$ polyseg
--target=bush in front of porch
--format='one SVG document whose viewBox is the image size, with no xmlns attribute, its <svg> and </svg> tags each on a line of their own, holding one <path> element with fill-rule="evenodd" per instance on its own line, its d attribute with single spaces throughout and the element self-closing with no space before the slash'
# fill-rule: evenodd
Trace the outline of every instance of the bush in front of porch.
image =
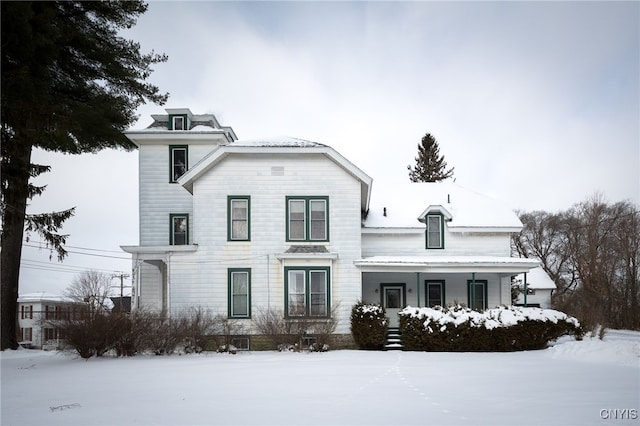
<svg viewBox="0 0 640 426">
<path fill-rule="evenodd" d="M 385 345 L 388 328 L 388 322 L 386 316 L 386 311 L 383 306 L 374 304 L 366 304 L 360 301 L 352 309 L 350 318 L 351 320 L 351 332 L 355 342 L 359 349 L 372 350 L 380 350 Z"/>
<path fill-rule="evenodd" d="M 542 349 L 548 346 L 549 342 L 563 335 L 573 335 L 580 339 L 583 333 L 578 320 L 561 312 L 548 309 L 517 307 L 501 307 L 479 312 L 460 306 L 446 308 L 439 307 L 431 308 L 417 308 L 407 307 L 399 313 L 404 350 L 423 351 L 512 351 Z"/>
</svg>

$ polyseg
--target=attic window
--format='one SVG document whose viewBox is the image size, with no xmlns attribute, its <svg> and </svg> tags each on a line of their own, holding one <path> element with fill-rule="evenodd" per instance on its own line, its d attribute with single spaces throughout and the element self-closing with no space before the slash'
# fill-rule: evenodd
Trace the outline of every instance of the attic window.
<svg viewBox="0 0 640 426">
<path fill-rule="evenodd" d="M 187 130 L 187 116 L 185 115 L 170 115 L 170 130 Z"/>
<path fill-rule="evenodd" d="M 442 214 L 428 214 L 426 217 L 426 249 L 444 249 L 444 239 L 443 218 Z"/>
</svg>

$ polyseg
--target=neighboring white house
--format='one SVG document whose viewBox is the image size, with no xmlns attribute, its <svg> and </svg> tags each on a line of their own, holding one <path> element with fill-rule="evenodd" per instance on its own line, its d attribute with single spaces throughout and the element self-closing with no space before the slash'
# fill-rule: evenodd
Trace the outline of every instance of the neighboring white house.
<svg viewBox="0 0 640 426">
<path fill-rule="evenodd" d="M 187 109 L 167 109 L 166 115 L 153 115 L 154 122 L 147 129 L 130 131 L 125 134 L 139 149 L 140 245 L 121 247 L 133 257 L 134 286 L 133 305 L 178 312 L 198 305 L 243 322 L 251 329 L 251 317 L 267 309 L 279 309 L 289 318 L 338 316 L 339 324 L 336 334 L 349 335 L 350 308 L 359 300 L 385 305 L 393 321 L 395 311 L 406 305 L 422 306 L 457 302 L 480 308 L 510 303 L 510 277 L 539 266 L 537 260 L 510 258 L 510 235 L 523 227 L 514 212 L 503 204 L 450 183 L 424 184 L 406 183 L 379 188 L 368 175 L 328 145 L 288 137 L 238 141 L 231 127 L 221 127 L 213 115 L 194 115 Z"/>
<path fill-rule="evenodd" d="M 541 267 L 538 267 L 525 274 L 520 274 L 515 278 L 515 282 L 520 291 L 516 301 L 517 304 L 525 304 L 524 290 L 525 280 L 527 289 L 526 306 L 536 306 L 547 309 L 551 307 L 551 296 L 556 288 L 554 281 L 549 276 Z"/>
<path fill-rule="evenodd" d="M 56 329 L 46 322 L 49 320 L 61 319 L 72 312 L 73 301 L 68 298 L 45 292 L 36 292 L 19 296 L 18 301 L 18 322 L 19 330 L 18 339 L 21 346 L 40 349 L 57 348 L 62 337 Z"/>
</svg>

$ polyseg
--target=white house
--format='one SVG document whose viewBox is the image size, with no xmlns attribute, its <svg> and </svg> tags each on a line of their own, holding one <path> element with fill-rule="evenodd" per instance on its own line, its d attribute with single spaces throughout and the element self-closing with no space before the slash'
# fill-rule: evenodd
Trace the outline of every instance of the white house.
<svg viewBox="0 0 640 426">
<path fill-rule="evenodd" d="M 19 332 L 18 339 L 21 346 L 40 349 L 57 348 L 63 336 L 60 336 L 59 331 L 50 325 L 47 321 L 52 320 L 61 319 L 72 312 L 73 301 L 68 298 L 45 292 L 37 292 L 20 295 L 18 299 L 18 320 Z"/>
<path fill-rule="evenodd" d="M 526 281 L 526 306 L 538 306 L 547 309 L 551 307 L 551 296 L 556 288 L 554 281 L 549 276 L 542 267 L 536 267 L 526 274 L 519 274 L 515 279 L 515 283 L 520 291 L 516 301 L 517 304 L 525 304 L 525 294 L 524 289 Z"/>
<path fill-rule="evenodd" d="M 165 115 L 153 115 L 154 122 L 147 129 L 130 131 L 125 134 L 139 149 L 140 244 L 121 248 L 132 255 L 134 276 L 134 305 L 176 312 L 198 305 L 245 323 L 250 331 L 252 316 L 267 309 L 278 309 L 291 318 L 336 316 L 340 323 L 335 334 L 348 335 L 350 308 L 359 300 L 384 304 L 395 322 L 394 311 L 406 305 L 420 306 L 461 302 L 478 308 L 510 303 L 510 276 L 536 268 L 538 261 L 510 257 L 510 233 L 519 231 L 522 225 L 513 211 L 500 203 L 453 184 L 402 184 L 379 188 L 368 175 L 328 145 L 287 137 L 238 141 L 232 128 L 220 126 L 213 115 L 194 115 L 187 109 L 167 109 Z"/>
</svg>

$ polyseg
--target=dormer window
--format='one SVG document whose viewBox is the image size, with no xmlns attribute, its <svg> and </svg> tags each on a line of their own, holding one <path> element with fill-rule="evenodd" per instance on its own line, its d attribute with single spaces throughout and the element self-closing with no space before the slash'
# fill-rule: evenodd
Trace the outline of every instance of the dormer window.
<svg viewBox="0 0 640 426">
<path fill-rule="evenodd" d="M 426 219 L 426 249 L 444 249 L 444 223 L 442 214 L 427 214 Z"/>
<path fill-rule="evenodd" d="M 182 114 L 180 115 L 171 115 L 169 116 L 169 120 L 170 130 L 174 130 L 179 131 L 184 130 L 188 130 L 188 119 L 186 114 Z"/>
</svg>

